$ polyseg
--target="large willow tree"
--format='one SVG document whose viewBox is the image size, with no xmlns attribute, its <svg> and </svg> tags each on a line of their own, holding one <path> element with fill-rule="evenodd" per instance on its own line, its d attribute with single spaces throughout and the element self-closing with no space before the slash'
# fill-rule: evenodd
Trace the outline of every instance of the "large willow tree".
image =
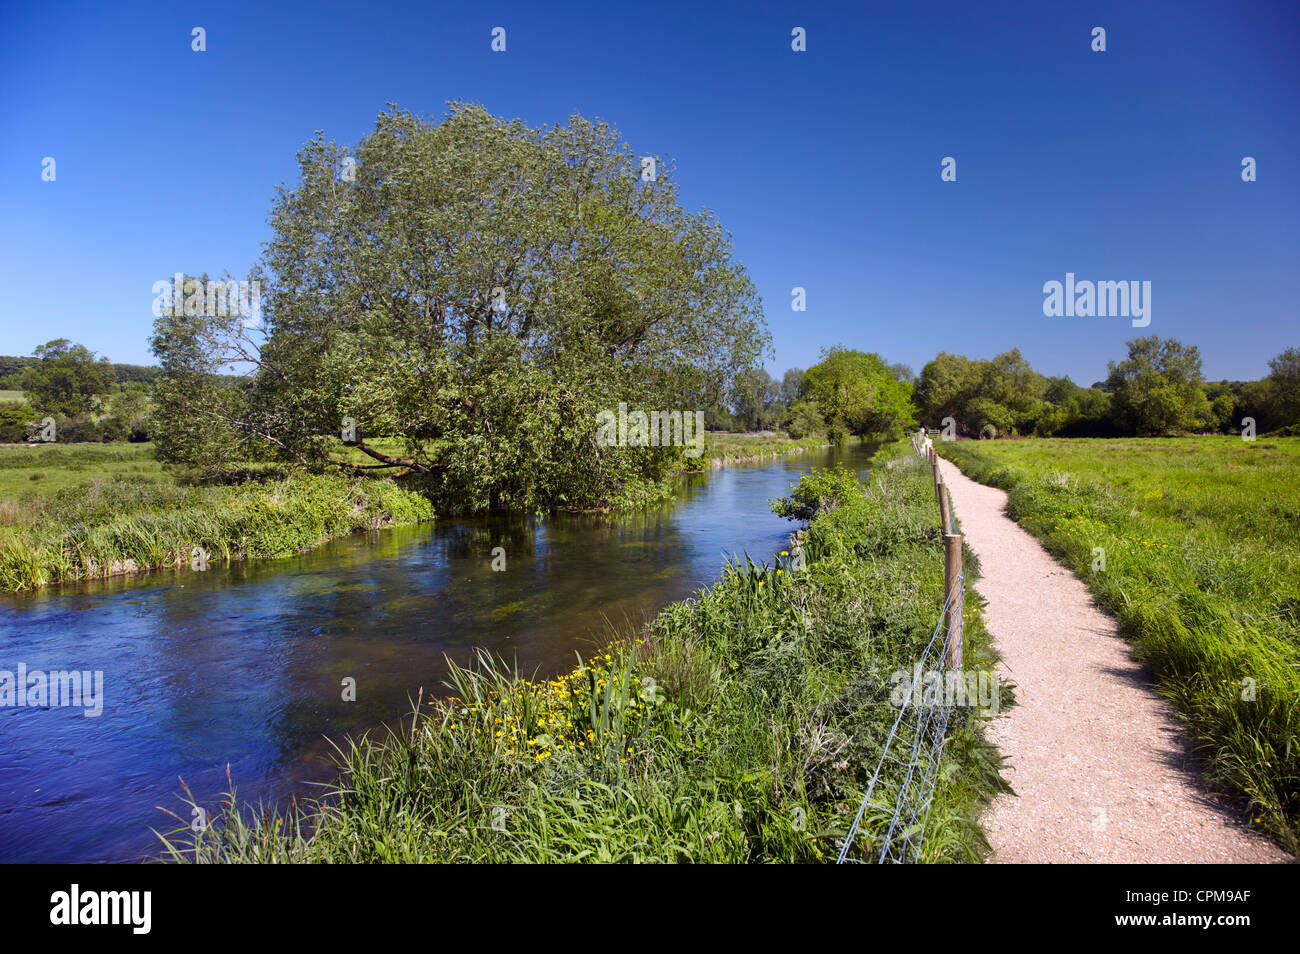
<svg viewBox="0 0 1300 954">
<path fill-rule="evenodd" d="M 769 343 L 754 285 L 733 257 L 728 236 L 711 213 L 688 214 L 680 206 L 671 168 L 656 160 L 653 174 L 608 125 L 573 116 L 566 125 L 539 129 L 494 117 L 479 106 L 456 104 L 439 124 L 391 107 L 353 153 L 319 135 L 299 152 L 300 182 L 279 190 L 269 218 L 275 234 L 265 250 L 262 329 L 231 319 L 160 318 L 153 343 L 168 378 L 159 387 L 162 423 L 178 420 L 177 440 L 160 440 L 162 453 L 175 462 L 213 466 L 240 456 L 332 467 L 345 418 L 358 422 L 358 445 L 377 469 L 421 473 L 438 499 L 456 510 L 599 506 L 631 479 L 655 479 L 674 463 L 675 450 L 597 446 L 596 414 L 621 402 L 647 410 L 700 409 L 714 402 L 739 370 L 752 366 Z M 239 388 L 222 388 L 209 375 L 241 361 L 248 372 Z M 377 437 L 400 440 L 400 454 L 375 447 Z"/>
</svg>

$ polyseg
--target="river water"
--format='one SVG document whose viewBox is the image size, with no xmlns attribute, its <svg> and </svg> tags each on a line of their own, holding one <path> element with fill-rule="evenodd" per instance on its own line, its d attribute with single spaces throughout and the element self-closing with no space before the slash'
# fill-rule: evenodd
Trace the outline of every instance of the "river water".
<svg viewBox="0 0 1300 954">
<path fill-rule="evenodd" d="M 182 778 L 201 804 L 217 809 L 229 769 L 241 802 L 264 802 L 315 793 L 332 774 L 327 742 L 402 717 L 418 692 L 443 694 L 447 658 L 468 663 L 478 647 L 516 663 L 525 675 L 551 676 L 573 667 L 576 652 L 588 652 L 718 578 L 725 558 L 747 552 L 758 563 L 786 546 L 793 525 L 774 516 L 767 506 L 809 467 L 844 463 L 863 470 L 875 446 L 855 444 L 689 477 L 674 504 L 636 515 L 448 520 L 339 539 L 299 557 L 54 587 L 27 594 L 0 594 L 0 670 L 90 670 L 104 673 L 103 712 L 94 718 L 75 708 L 0 708 L 0 862 L 130 861 L 162 854 L 155 834 L 179 826 L 159 805 L 190 819 L 180 798 Z M 505 550 L 505 571 L 492 570 L 494 547 Z M 344 679 L 355 680 L 355 701 L 344 701 Z"/>
</svg>

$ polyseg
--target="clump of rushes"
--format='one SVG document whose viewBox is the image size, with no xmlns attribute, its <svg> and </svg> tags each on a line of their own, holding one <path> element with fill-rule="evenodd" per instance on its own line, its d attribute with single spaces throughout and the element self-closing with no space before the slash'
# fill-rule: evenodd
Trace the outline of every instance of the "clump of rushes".
<svg viewBox="0 0 1300 954">
<path fill-rule="evenodd" d="M 167 859 L 206 862 L 823 862 L 832 860 L 862 798 L 897 710 L 889 702 L 892 672 L 909 669 L 933 630 L 942 600 L 942 555 L 932 485 L 920 461 L 900 444 L 880 454 L 866 487 L 836 477 L 838 504 L 817 516 L 771 566 L 746 560 L 726 566 L 721 580 L 692 599 L 671 605 L 636 637 L 618 642 L 553 680 L 531 681 L 486 656 L 452 670 L 448 697 L 420 704 L 409 721 L 379 737 L 354 739 L 338 749 L 339 778 L 318 801 L 277 810 L 241 808 L 232 789 L 208 829 L 197 833 L 184 826 L 162 836 Z M 986 740 L 979 712 L 959 709 L 929 820 L 924 861 L 979 861 L 988 849 L 976 820 L 990 796 L 1005 790 L 999 755 Z M 966 654 L 968 668 L 991 668 L 995 661 L 972 594 L 967 605 Z M 875 805 L 856 844 L 867 858 L 888 812 Z"/>
<path fill-rule="evenodd" d="M 1115 616 L 1140 657 L 1153 668 L 1158 687 L 1184 721 L 1211 784 L 1221 792 L 1243 798 L 1242 814 L 1293 853 L 1300 849 L 1300 594 L 1300 495 L 1295 478 L 1300 471 L 1300 439 L 1282 438 L 1250 442 L 1228 436 L 1155 440 L 1041 440 L 1010 442 L 940 442 L 937 449 L 974 479 L 1009 489 L 1009 513 L 1088 584 L 1102 607 Z"/>
</svg>

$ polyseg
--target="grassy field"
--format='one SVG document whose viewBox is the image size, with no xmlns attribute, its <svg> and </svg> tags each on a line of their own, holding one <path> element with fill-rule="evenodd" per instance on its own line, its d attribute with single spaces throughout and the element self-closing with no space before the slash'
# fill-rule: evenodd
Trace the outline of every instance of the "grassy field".
<svg viewBox="0 0 1300 954">
<path fill-rule="evenodd" d="M 6 390 L 0 389 L 0 402 L 9 401 L 25 401 L 25 392 L 20 390 Z"/>
<path fill-rule="evenodd" d="M 83 444 L 37 443 L 30 445 L 0 445 L 0 506 L 13 506 L 33 498 L 45 499 L 62 490 L 78 487 L 93 488 L 95 481 L 109 481 L 120 478 L 129 478 L 141 484 L 173 486 L 174 482 L 154 458 L 152 443 Z"/>
<path fill-rule="evenodd" d="M 645 629 L 552 682 L 530 683 L 490 662 L 453 673 L 452 697 L 424 704 L 400 732 L 348 744 L 341 750 L 339 783 L 313 808 L 283 812 L 239 810 L 234 793 L 206 831 L 194 834 L 186 816 L 168 843 L 174 860 L 232 862 L 445 861 L 825 862 L 832 859 L 865 790 L 897 711 L 890 703 L 890 671 L 909 670 L 941 612 L 942 556 L 934 493 L 923 463 L 905 445 L 889 448 L 863 489 L 850 477 L 840 506 L 813 519 L 804 539 L 807 570 L 795 568 L 787 551 L 774 566 L 736 565 L 695 598 L 670 606 Z M 985 739 L 980 710 L 958 709 L 928 826 L 923 859 L 930 862 L 981 861 L 987 846 L 976 821 L 988 798 L 1003 789 L 999 756 Z M 994 661 L 973 592 L 966 606 L 966 667 L 989 671 Z M 857 848 L 862 858 L 888 818 L 887 804 L 868 812 Z M 888 763 L 895 782 L 903 767 Z"/>
<path fill-rule="evenodd" d="M 935 443 L 938 450 L 971 477 L 1009 490 L 1009 513 L 1085 580 L 1156 674 L 1161 691 L 1174 703 L 1206 765 L 1209 779 L 1219 790 L 1248 798 L 1253 819 L 1294 853 L 1300 842 L 1300 438 L 1276 438 L 1247 442 L 1233 436 L 1179 439 L 968 441 Z"/>
</svg>

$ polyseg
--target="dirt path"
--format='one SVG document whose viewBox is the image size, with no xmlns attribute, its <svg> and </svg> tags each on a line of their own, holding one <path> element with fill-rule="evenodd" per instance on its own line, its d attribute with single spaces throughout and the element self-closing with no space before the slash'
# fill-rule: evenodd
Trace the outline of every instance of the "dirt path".
<svg viewBox="0 0 1300 954">
<path fill-rule="evenodd" d="M 983 576 L 976 587 L 987 601 L 988 626 L 1003 657 L 1002 675 L 1016 684 L 1018 705 L 991 723 L 991 736 L 1010 760 L 1008 778 L 1017 795 L 999 797 L 984 820 L 997 863 L 1208 863 L 1289 861 L 1290 855 L 1235 823 L 1233 814 L 1207 795 L 1193 769 L 1184 737 L 1167 704 L 1152 690 L 1148 671 L 1133 661 L 1113 619 L 1096 608 L 1085 584 L 1053 559 L 1037 541 L 1005 514 L 1006 493 L 968 480 L 952 463 L 940 462 L 969 546 L 980 556 Z"/>
</svg>

